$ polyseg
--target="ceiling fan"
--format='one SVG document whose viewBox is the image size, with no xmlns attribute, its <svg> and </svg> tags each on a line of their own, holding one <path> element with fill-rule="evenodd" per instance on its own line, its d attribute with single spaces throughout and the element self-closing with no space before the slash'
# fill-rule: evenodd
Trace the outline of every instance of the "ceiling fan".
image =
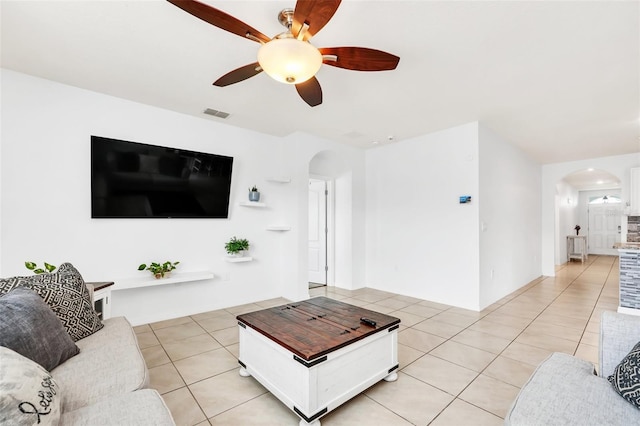
<svg viewBox="0 0 640 426">
<path fill-rule="evenodd" d="M 264 71 L 273 78 L 283 83 L 295 85 L 297 92 L 306 103 L 313 107 L 322 103 L 322 90 L 315 75 L 323 63 L 340 68 L 359 71 L 382 71 L 395 69 L 400 58 L 387 52 L 363 47 L 344 47 L 316 48 L 308 41 L 325 26 L 332 17 L 342 0 L 298 0 L 294 9 L 283 9 L 278 16 L 278 20 L 288 30 L 271 38 L 232 16 L 213 7 L 195 0 L 167 0 L 171 3 L 189 13 L 217 27 L 242 37 L 261 44 L 256 62 L 238 68 L 224 75 L 212 84 L 222 87 L 245 80 Z"/>
</svg>

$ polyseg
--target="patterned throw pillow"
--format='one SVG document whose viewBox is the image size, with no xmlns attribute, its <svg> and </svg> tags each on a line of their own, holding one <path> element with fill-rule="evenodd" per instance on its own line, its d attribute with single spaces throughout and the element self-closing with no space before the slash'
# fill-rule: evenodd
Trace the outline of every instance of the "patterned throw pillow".
<svg viewBox="0 0 640 426">
<path fill-rule="evenodd" d="M 94 333 L 104 326 L 94 310 L 90 298 L 89 292 L 80 273 L 69 263 L 63 263 L 56 273 L 0 279 L 0 296 L 17 287 L 26 287 L 32 289 L 45 301 L 60 320 L 73 340 L 77 341 Z"/>
<path fill-rule="evenodd" d="M 635 406 L 640 408 L 640 341 L 633 348 L 625 358 L 618 365 L 611 376 L 608 377 L 608 381 L 612 384 L 615 390 L 625 399 Z"/>
<path fill-rule="evenodd" d="M 60 364 L 79 353 L 79 349 L 65 330 L 61 322 L 39 295 L 32 290 L 25 287 L 18 287 L 0 298 L 0 346 L 9 348 L 39 364 L 49 372 Z"/>
<path fill-rule="evenodd" d="M 5 347 L 0 347 L 0 425 L 27 426 L 38 424 L 43 426 L 58 425 L 61 413 L 61 395 L 58 385 L 48 372 L 38 364 Z"/>
</svg>

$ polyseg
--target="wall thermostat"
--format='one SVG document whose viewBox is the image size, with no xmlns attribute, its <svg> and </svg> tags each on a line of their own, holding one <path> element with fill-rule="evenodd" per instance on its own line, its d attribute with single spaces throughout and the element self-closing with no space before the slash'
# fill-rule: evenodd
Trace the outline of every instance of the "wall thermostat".
<svg viewBox="0 0 640 426">
<path fill-rule="evenodd" d="M 459 199 L 460 204 L 470 203 L 471 201 L 471 196 L 466 195 L 464 196 L 460 196 Z"/>
</svg>

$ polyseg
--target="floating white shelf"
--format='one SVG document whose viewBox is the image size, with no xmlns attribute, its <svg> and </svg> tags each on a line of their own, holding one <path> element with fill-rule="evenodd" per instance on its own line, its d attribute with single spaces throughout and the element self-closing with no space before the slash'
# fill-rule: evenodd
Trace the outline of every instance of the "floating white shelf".
<svg viewBox="0 0 640 426">
<path fill-rule="evenodd" d="M 249 207 L 255 207 L 262 208 L 266 207 L 266 204 L 261 202 L 254 202 L 248 201 L 244 201 L 239 203 L 240 206 Z"/>
<path fill-rule="evenodd" d="M 249 262 L 253 260 L 253 258 L 251 257 L 246 256 L 244 257 L 225 257 L 225 260 L 230 263 L 234 263 Z"/>
<path fill-rule="evenodd" d="M 266 229 L 270 231 L 290 231 L 291 229 L 291 227 L 286 225 L 269 225 Z"/>
<path fill-rule="evenodd" d="M 209 271 L 192 272 L 178 273 L 172 272 L 169 277 L 157 279 L 152 276 L 149 271 L 144 271 L 147 275 L 144 277 L 131 278 L 116 280 L 112 290 L 120 290 L 138 288 L 181 283 L 206 280 L 214 278 L 214 274 Z"/>
<path fill-rule="evenodd" d="M 270 182 L 283 183 L 289 183 L 291 182 L 291 178 L 287 176 L 274 176 L 272 177 L 268 177 L 266 180 Z"/>
</svg>

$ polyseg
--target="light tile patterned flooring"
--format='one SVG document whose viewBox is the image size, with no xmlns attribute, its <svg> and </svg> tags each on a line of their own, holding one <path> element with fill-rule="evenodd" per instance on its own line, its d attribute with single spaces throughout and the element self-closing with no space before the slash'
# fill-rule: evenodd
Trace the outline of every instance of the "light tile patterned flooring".
<svg viewBox="0 0 640 426">
<path fill-rule="evenodd" d="M 597 364 L 599 318 L 603 310 L 616 310 L 618 302 L 618 257 L 592 255 L 585 264 L 574 262 L 558 267 L 556 277 L 542 278 L 513 293 L 481 312 L 471 311 L 419 299 L 366 288 L 353 291 L 325 287 L 311 290 L 312 296 L 323 295 L 398 317 L 402 320 L 399 341 L 400 373 L 397 382 L 380 382 L 321 419 L 324 426 L 355 425 L 500 425 L 514 397 L 538 364 L 554 351 L 566 352 Z M 235 315 L 287 303 L 286 299 L 276 299 L 135 327 L 137 336 L 150 372 L 151 386 L 162 394 L 178 425 L 297 425 L 299 419 L 252 378 L 244 378 L 238 375 L 238 336 Z"/>
</svg>

